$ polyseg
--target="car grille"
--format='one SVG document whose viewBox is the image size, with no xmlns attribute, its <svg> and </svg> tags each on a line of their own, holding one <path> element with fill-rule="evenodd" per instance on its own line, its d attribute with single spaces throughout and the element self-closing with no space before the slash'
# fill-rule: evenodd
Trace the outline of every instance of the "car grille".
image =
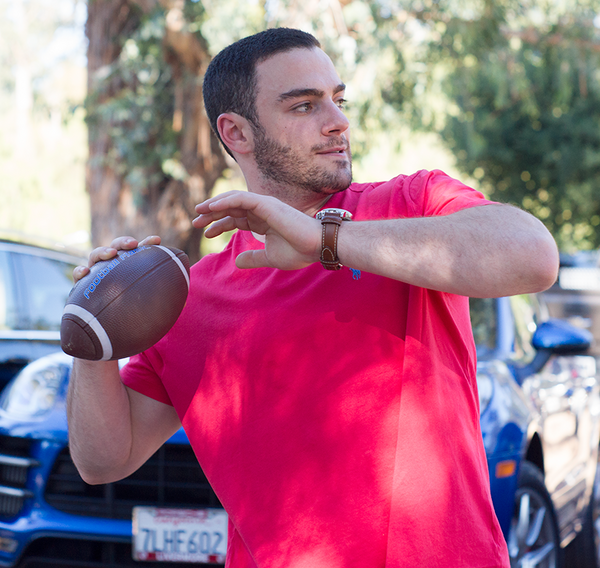
<svg viewBox="0 0 600 568">
<path fill-rule="evenodd" d="M 186 445 L 165 444 L 142 466 L 129 477 L 113 483 L 93 486 L 85 483 L 80 476 L 71 459 L 68 448 L 63 449 L 58 455 L 46 486 L 45 497 L 47 503 L 64 512 L 78 515 L 118 519 L 131 519 L 133 506 L 194 507 L 222 507 L 202 471 L 190 446 Z"/>
<path fill-rule="evenodd" d="M 27 499 L 34 495 L 26 489 L 28 473 L 30 468 L 39 465 L 36 461 L 30 458 L 32 440 L 30 439 L 0 436 L 0 519 L 7 520 L 18 516 L 24 506 Z"/>
</svg>

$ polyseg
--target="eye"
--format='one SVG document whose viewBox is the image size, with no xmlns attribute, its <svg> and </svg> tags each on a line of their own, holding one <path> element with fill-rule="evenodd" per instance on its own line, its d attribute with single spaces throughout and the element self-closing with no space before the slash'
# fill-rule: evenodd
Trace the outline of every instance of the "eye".
<svg viewBox="0 0 600 568">
<path fill-rule="evenodd" d="M 347 100 L 342 98 L 343 99 L 340 99 L 336 100 L 336 105 L 337 103 L 338 108 L 342 109 L 342 110 L 346 108 L 347 102 Z"/>
<path fill-rule="evenodd" d="M 312 103 L 308 102 L 305 102 L 295 107 L 294 108 L 295 111 L 298 111 L 302 113 L 306 113 L 313 109 Z"/>
</svg>

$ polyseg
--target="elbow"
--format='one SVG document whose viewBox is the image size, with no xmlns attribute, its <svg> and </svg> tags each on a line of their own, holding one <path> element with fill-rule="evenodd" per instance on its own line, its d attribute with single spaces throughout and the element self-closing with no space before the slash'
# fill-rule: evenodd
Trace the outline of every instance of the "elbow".
<svg viewBox="0 0 600 568">
<path fill-rule="evenodd" d="M 547 268 L 543 275 L 541 275 L 541 291 L 547 290 L 556 283 L 558 279 L 558 275 L 559 265 L 558 255 L 556 255 L 556 260 L 548 264 Z"/>
<path fill-rule="evenodd" d="M 114 480 L 109 475 L 105 468 L 98 467 L 98 464 L 87 463 L 79 459 L 71 451 L 71 458 L 80 476 L 85 483 L 91 485 L 97 485 L 109 483 Z"/>
<path fill-rule="evenodd" d="M 89 485 L 98 485 L 107 483 L 111 482 L 103 477 L 98 475 L 97 472 L 93 472 L 87 471 L 81 468 L 77 467 L 80 476 L 85 483 Z"/>
<path fill-rule="evenodd" d="M 127 475 L 121 475 L 109 470 L 105 470 L 95 467 L 87 468 L 77 464 L 74 459 L 74 462 L 80 476 L 85 483 L 89 485 L 98 485 L 111 483 L 120 480 Z"/>
<path fill-rule="evenodd" d="M 529 292 L 541 292 L 548 289 L 555 284 L 558 278 L 559 262 L 559 252 L 556 244 L 550 233 L 546 233 L 539 236 L 532 245 L 526 261 L 524 265 L 527 270 L 526 277 L 529 283 Z"/>
<path fill-rule="evenodd" d="M 125 477 L 130 473 L 126 468 L 126 464 L 122 464 L 118 461 L 116 456 L 105 455 L 100 459 L 97 452 L 93 454 L 78 451 L 77 446 L 72 440 L 69 445 L 70 449 L 71 458 L 80 476 L 84 482 L 90 485 L 97 485 L 111 483 L 119 480 Z"/>
<path fill-rule="evenodd" d="M 80 476 L 85 483 L 89 485 L 97 485 L 105 483 L 108 483 L 105 477 L 98 468 L 90 464 L 82 463 L 71 451 L 71 458 Z"/>
</svg>

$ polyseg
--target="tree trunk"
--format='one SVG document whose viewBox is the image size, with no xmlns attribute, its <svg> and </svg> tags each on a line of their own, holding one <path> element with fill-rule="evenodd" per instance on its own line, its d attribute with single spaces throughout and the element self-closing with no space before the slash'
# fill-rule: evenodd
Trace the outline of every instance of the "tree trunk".
<svg viewBox="0 0 600 568">
<path fill-rule="evenodd" d="M 207 47 L 200 37 L 187 31 L 183 11 L 183 0 L 89 0 L 86 31 L 88 39 L 88 94 L 95 97 L 93 105 L 101 105 L 120 95 L 124 86 L 122 77 L 109 71 L 118 64 L 124 40 L 137 31 L 145 15 L 162 8 L 165 16 L 165 31 L 163 41 L 164 59 L 170 67 L 174 88 L 173 115 L 171 126 L 177 137 L 179 160 L 186 172 L 176 179 L 160 172 L 160 164 L 153 165 L 160 175 L 144 177 L 142 193 L 127 182 L 132 164 L 115 161 L 116 140 L 111 129 L 111 118 L 99 112 L 89 122 L 89 155 L 86 184 L 90 195 L 92 226 L 92 242 L 94 246 L 107 245 L 115 236 L 130 235 L 140 238 L 152 234 L 161 235 L 163 243 L 184 250 L 193 262 L 199 259 L 202 233 L 191 226 L 195 204 L 209 197 L 215 183 L 226 167 L 225 159 L 216 139 L 211 133 L 202 100 L 202 79 L 210 58 Z"/>
</svg>

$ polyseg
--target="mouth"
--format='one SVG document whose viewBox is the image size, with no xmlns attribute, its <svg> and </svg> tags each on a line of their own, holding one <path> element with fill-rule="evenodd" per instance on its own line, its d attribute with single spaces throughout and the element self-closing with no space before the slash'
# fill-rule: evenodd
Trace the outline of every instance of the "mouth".
<svg viewBox="0 0 600 568">
<path fill-rule="evenodd" d="M 345 156 L 347 151 L 347 147 L 335 147 L 331 148 L 328 148 L 324 150 L 317 152 L 318 155 L 326 155 L 341 156 Z"/>
</svg>

